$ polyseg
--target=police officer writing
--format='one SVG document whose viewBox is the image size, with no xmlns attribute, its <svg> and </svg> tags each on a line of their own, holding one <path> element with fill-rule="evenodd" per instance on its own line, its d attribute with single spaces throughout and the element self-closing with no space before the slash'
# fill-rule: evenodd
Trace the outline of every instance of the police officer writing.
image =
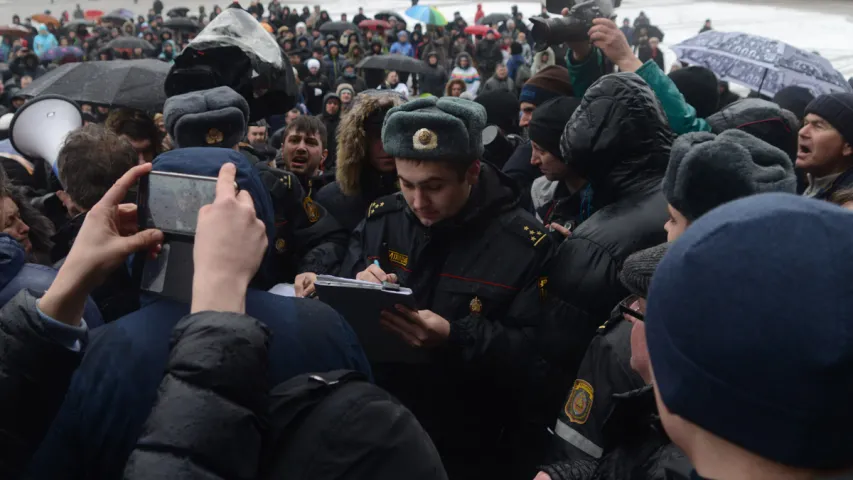
<svg viewBox="0 0 853 480">
<path fill-rule="evenodd" d="M 539 276 L 553 249 L 550 237 L 538 221 L 519 206 L 520 191 L 509 177 L 480 159 L 483 153 L 482 134 L 487 115 L 481 105 L 460 98 L 418 99 L 389 110 L 382 129 L 383 149 L 394 158 L 401 192 L 376 199 L 369 208 L 367 216 L 354 231 L 341 270 L 341 276 L 374 282 L 396 282 L 413 290 L 418 310 L 401 307 L 381 313 L 380 323 L 414 348 L 425 349 L 429 360 L 423 364 L 373 364 L 376 381 L 411 408 L 437 446 L 450 478 L 519 478 L 519 471 L 534 465 L 523 457 L 530 451 L 526 435 L 534 430 L 539 409 L 528 395 L 543 378 L 543 362 L 534 332 L 543 317 L 544 279 Z"/>
</svg>

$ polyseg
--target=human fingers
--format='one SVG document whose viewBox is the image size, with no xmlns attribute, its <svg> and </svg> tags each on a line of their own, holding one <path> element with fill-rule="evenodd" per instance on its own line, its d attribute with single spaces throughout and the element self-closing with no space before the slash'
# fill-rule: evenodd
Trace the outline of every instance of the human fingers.
<svg viewBox="0 0 853 480">
<path fill-rule="evenodd" d="M 398 283 L 398 278 L 396 274 L 389 274 L 388 273 L 386 282 L 393 283 Z"/>
<path fill-rule="evenodd" d="M 132 168 L 119 178 L 94 207 L 113 207 L 119 205 L 125 198 L 129 190 L 136 182 L 140 178 L 150 173 L 153 165 L 149 163 L 145 163 Z"/>
<path fill-rule="evenodd" d="M 611 19 L 603 17 L 599 17 L 601 18 L 596 18 L 592 20 L 593 25 L 597 26 L 601 26 L 605 27 L 609 29 L 618 29 L 617 25 Z"/>
<path fill-rule="evenodd" d="M 164 235 L 161 230 L 153 229 L 148 229 L 126 237 L 120 237 L 124 244 L 123 253 L 127 254 L 155 249 L 159 254 L 159 249 L 164 239 Z"/>
<path fill-rule="evenodd" d="M 121 236 L 128 236 L 139 232 L 137 212 L 138 210 L 136 204 L 121 204 L 116 207 L 116 224 L 118 232 Z"/>
<path fill-rule="evenodd" d="M 245 190 L 241 190 L 237 195 L 237 199 L 238 203 L 251 208 L 253 214 L 256 214 L 254 203 L 251 196 L 249 192 Z"/>
<path fill-rule="evenodd" d="M 388 276 L 378 265 L 372 264 L 368 266 L 366 271 L 370 273 L 377 279 L 379 283 L 386 281 L 388 281 Z"/>
<path fill-rule="evenodd" d="M 564 226 L 558 223 L 555 222 L 550 224 L 550 227 L 561 234 L 565 237 L 567 237 L 570 235 L 570 231 Z"/>
<path fill-rule="evenodd" d="M 234 198 L 236 194 L 235 182 L 236 174 L 236 166 L 230 162 L 226 162 L 220 169 L 216 186 L 216 200 Z"/>
</svg>

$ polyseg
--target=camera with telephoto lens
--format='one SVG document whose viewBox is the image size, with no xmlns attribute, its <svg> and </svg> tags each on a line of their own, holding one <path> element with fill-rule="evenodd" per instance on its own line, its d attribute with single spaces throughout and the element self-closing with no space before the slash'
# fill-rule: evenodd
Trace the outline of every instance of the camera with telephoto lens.
<svg viewBox="0 0 853 480">
<path fill-rule="evenodd" d="M 597 18 L 613 18 L 615 8 L 621 6 L 621 0 L 588 0 L 577 3 L 573 0 L 555 0 L 546 2 L 546 10 L 559 12 L 564 8 L 570 9 L 567 17 L 554 17 L 546 19 L 538 17 L 531 17 L 532 27 L 531 33 L 537 51 L 542 51 L 552 45 L 556 45 L 566 42 L 582 41 L 588 39 L 588 31 L 593 25 L 593 20 Z"/>
</svg>

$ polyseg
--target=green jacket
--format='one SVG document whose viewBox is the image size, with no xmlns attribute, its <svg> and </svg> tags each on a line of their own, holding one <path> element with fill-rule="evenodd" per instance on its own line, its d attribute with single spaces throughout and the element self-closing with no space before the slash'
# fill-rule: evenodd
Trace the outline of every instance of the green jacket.
<svg viewBox="0 0 853 480">
<path fill-rule="evenodd" d="M 674 83 L 653 61 L 649 60 L 635 72 L 650 86 L 661 103 L 664 111 L 669 121 L 672 131 L 678 135 L 698 131 L 711 131 L 709 124 L 703 119 L 697 118 L 695 109 L 688 104 Z M 568 50 L 566 60 L 575 96 L 582 97 L 587 89 L 603 74 L 603 68 L 604 56 L 599 48 L 594 48 L 589 56 L 583 61 L 579 63 L 573 62 L 571 49 Z"/>
</svg>

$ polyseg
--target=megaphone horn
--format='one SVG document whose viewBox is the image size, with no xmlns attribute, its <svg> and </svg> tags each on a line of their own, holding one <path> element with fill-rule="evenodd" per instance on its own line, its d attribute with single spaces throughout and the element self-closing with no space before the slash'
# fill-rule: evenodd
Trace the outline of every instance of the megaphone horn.
<svg viewBox="0 0 853 480">
<path fill-rule="evenodd" d="M 73 101 L 65 97 L 57 95 L 45 95 L 34 98 L 23 105 L 15 114 L 11 121 L 9 138 L 14 150 L 31 159 L 40 158 L 49 162 L 51 166 L 55 165 L 60 151 L 68 134 L 72 131 L 83 126 L 83 117 L 79 106 Z"/>
</svg>

